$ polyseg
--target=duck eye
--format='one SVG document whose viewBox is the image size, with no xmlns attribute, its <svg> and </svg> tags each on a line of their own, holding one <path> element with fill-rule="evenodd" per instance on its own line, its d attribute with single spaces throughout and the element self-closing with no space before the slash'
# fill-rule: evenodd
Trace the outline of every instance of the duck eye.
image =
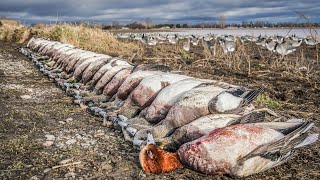
<svg viewBox="0 0 320 180">
<path fill-rule="evenodd" d="M 146 151 L 146 152 L 148 156 L 150 159 L 154 159 L 153 153 L 149 150 Z"/>
</svg>

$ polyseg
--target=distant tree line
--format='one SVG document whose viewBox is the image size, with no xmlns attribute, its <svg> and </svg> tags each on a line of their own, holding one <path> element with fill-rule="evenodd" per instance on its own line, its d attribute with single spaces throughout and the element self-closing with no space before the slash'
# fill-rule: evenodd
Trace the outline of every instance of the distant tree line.
<svg viewBox="0 0 320 180">
<path fill-rule="evenodd" d="M 237 28 L 268 28 L 297 27 L 320 27 L 320 23 L 297 23 L 285 22 L 277 23 L 258 21 L 250 21 L 248 22 L 244 21 L 241 23 L 226 23 L 222 21 L 216 22 L 203 22 L 194 24 L 190 24 L 184 23 L 185 24 L 175 23 L 170 23 L 148 24 L 144 22 L 140 22 L 134 21 L 136 22 L 129 23 L 126 25 L 121 25 L 118 23 L 112 23 L 112 25 L 104 25 L 105 29 L 119 29 L 123 27 L 126 27 L 132 29 L 141 29 L 162 28 L 232 28 L 230 27 Z"/>
<path fill-rule="evenodd" d="M 280 28 L 284 27 L 288 28 L 295 27 L 320 27 L 320 22 L 306 22 L 302 23 L 284 22 L 279 22 L 275 23 L 266 21 L 244 21 L 240 23 L 227 23 L 227 18 L 224 16 L 220 16 L 216 22 L 202 22 L 190 24 L 186 23 L 153 23 L 151 18 L 146 17 L 144 21 L 136 21 L 125 24 L 121 23 L 118 21 L 114 21 L 110 24 L 87 24 L 91 26 L 100 27 L 105 30 L 114 29 L 128 28 L 133 29 L 141 29 L 162 28 L 231 28 L 229 27 L 236 28 Z M 84 24 L 84 22 L 73 22 L 76 24 Z"/>
</svg>

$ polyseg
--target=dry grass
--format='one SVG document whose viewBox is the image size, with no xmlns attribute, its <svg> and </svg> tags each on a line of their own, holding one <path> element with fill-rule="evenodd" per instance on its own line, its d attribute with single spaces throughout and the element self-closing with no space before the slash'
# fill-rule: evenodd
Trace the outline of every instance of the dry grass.
<svg viewBox="0 0 320 180">
<path fill-rule="evenodd" d="M 121 56 L 133 62 L 154 63 L 159 63 L 168 65 L 177 69 L 204 69 L 208 71 L 213 71 L 219 68 L 231 72 L 244 74 L 247 76 L 271 76 L 274 72 L 278 72 L 282 76 L 294 77 L 300 80 L 312 82 L 319 76 L 319 66 L 317 65 L 319 57 L 318 47 L 309 47 L 305 45 L 298 48 L 296 52 L 285 57 L 282 57 L 252 43 L 242 44 L 238 41 L 236 51 L 232 53 L 224 54 L 221 47 L 216 43 L 216 47 L 214 51 L 208 47 L 206 43 L 201 40 L 197 46 L 192 46 L 189 52 L 182 51 L 183 41 L 179 41 L 176 45 L 166 43 L 153 46 L 149 46 L 137 41 L 125 40 L 118 40 L 109 32 L 101 29 L 84 25 L 51 25 L 39 24 L 33 27 L 26 27 L 21 25 L 17 22 L 12 21 L 4 22 L 0 30 L 0 39 L 22 43 L 26 42 L 33 36 L 47 38 L 71 44 L 81 48 L 99 53 L 103 53 L 114 56 Z"/>
<path fill-rule="evenodd" d="M 16 26 L 22 25 L 17 21 L 13 20 L 12 20 L 0 20 L 3 25 Z"/>
<path fill-rule="evenodd" d="M 27 42 L 32 36 L 47 38 L 71 44 L 81 48 L 85 49 L 99 53 L 103 53 L 114 56 L 123 56 L 129 58 L 133 55 L 139 53 L 139 49 L 137 45 L 133 43 L 124 43 L 119 41 L 113 37 L 111 33 L 102 30 L 97 28 L 94 28 L 83 25 L 76 25 L 78 26 L 70 25 L 48 25 L 40 24 L 33 27 L 27 27 L 17 24 L 12 23 L 10 24 L 4 24 L 0 29 L 0 39 L 8 41 L 23 43 Z"/>
<path fill-rule="evenodd" d="M 2 27 L 1 25 L 0 27 L 0 39 L 2 40 L 20 42 L 18 43 L 22 43 L 28 40 L 29 32 L 28 34 L 28 29 L 16 21 L 10 20 L 1 20 Z"/>
</svg>

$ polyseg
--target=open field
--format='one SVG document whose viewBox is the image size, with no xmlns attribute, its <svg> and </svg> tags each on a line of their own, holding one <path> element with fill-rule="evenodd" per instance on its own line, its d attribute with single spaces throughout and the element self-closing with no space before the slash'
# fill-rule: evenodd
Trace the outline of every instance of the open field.
<svg viewBox="0 0 320 180">
<path fill-rule="evenodd" d="M 181 28 L 177 29 L 151 29 L 135 30 L 131 29 L 125 30 L 121 29 L 117 30 L 111 30 L 110 32 L 118 33 L 120 32 L 125 33 L 123 32 L 142 33 L 148 33 L 152 32 L 167 33 L 189 34 L 192 34 L 205 35 L 210 33 L 215 34 L 220 34 L 241 35 L 251 35 L 255 36 L 264 35 L 270 36 L 274 35 L 285 36 L 289 34 L 295 34 L 296 36 L 303 37 L 310 35 L 313 35 L 320 34 L 320 28 L 266 28 L 231 28 L 226 29 L 204 28 L 205 29 L 197 28 Z"/>
<path fill-rule="evenodd" d="M 0 177 L 4 179 L 49 178 L 61 178 L 65 177 L 78 179 L 82 178 L 103 179 L 135 179 L 139 178 L 150 179 L 228 179 L 228 176 L 206 176 L 187 169 L 177 171 L 162 175 L 145 175 L 139 166 L 138 157 L 138 151 L 131 148 L 131 144 L 124 141 L 120 132 L 102 126 L 99 118 L 94 118 L 72 103 L 71 99 L 65 95 L 49 81 L 36 71 L 36 69 L 14 48 L 21 45 L 14 42 L 24 43 L 32 36 L 45 37 L 72 44 L 85 49 L 114 56 L 123 56 L 135 64 L 146 63 L 156 63 L 164 64 L 193 77 L 221 80 L 225 82 L 252 88 L 260 86 L 265 87 L 265 92 L 253 103 L 258 107 L 269 107 L 281 115 L 288 118 L 305 118 L 315 122 L 316 126 L 320 128 L 320 69 L 317 59 L 318 47 L 310 47 L 303 45 L 294 53 L 282 59 L 278 56 L 267 51 L 253 44 L 240 45 L 234 54 L 223 54 L 221 49 L 217 49 L 217 55 L 213 55 L 200 43 L 188 52 L 181 51 L 182 41 L 175 45 L 164 44 L 153 46 L 148 46 L 140 42 L 116 39 L 107 32 L 82 26 L 77 27 L 67 26 L 41 27 L 31 29 L 20 27 L 0 31 L 0 37 L 8 42 L 1 41 L 0 62 L 0 118 L 5 122 L 0 127 L 0 144 L 1 152 Z M 259 174 L 247 178 L 250 179 L 277 179 L 281 178 L 290 179 L 298 178 L 307 179 L 315 179 L 320 176 L 320 143 L 318 142 L 307 148 L 298 151 L 297 155 L 287 163 Z M 56 139 L 55 145 L 48 147 L 43 146 L 46 134 L 54 135 Z M 62 160 L 71 159 L 66 166 L 59 166 Z M 67 141 L 73 140 L 77 141 L 67 145 Z"/>
</svg>

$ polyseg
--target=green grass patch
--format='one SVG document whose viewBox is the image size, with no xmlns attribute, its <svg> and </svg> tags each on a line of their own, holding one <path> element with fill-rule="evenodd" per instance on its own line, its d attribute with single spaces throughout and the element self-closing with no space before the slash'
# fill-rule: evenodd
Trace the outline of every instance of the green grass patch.
<svg viewBox="0 0 320 180">
<path fill-rule="evenodd" d="M 282 104 L 281 103 L 276 101 L 272 99 L 267 95 L 263 94 L 262 94 L 258 96 L 256 100 L 256 102 L 260 105 L 270 107 L 268 108 L 278 109 L 282 107 Z"/>
<path fill-rule="evenodd" d="M 190 54 L 186 51 L 183 51 L 182 49 L 181 54 L 182 58 L 186 60 L 192 60 L 192 58 Z"/>
</svg>

